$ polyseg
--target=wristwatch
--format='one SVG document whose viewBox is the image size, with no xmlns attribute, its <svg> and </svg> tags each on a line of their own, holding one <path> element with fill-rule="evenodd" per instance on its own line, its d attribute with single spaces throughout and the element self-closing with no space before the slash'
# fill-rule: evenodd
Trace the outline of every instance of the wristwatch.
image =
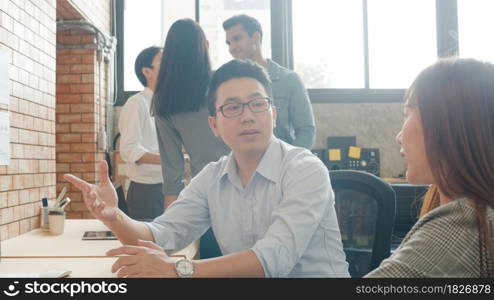
<svg viewBox="0 0 494 300">
<path fill-rule="evenodd" d="M 175 270 L 177 274 L 180 278 L 189 278 L 193 276 L 194 274 L 194 265 L 191 260 L 190 260 L 185 257 L 175 262 Z"/>
</svg>

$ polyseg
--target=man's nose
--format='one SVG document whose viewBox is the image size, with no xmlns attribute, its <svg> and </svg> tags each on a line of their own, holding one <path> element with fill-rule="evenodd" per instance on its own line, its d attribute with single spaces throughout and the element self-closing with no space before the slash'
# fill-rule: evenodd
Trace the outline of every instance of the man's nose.
<svg viewBox="0 0 494 300">
<path fill-rule="evenodd" d="M 254 113 L 253 113 L 248 105 L 245 105 L 243 108 L 243 113 L 241 114 L 241 118 L 242 122 L 254 120 L 255 118 Z"/>
</svg>

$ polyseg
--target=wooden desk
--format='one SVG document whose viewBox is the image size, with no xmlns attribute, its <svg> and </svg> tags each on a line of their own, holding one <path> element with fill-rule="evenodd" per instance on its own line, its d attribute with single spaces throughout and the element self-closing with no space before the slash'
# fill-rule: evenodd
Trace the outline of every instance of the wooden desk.
<svg viewBox="0 0 494 300">
<path fill-rule="evenodd" d="M 71 277 L 116 277 L 110 270 L 113 263 L 117 258 L 112 257 L 106 258 L 91 258 L 88 256 L 104 256 L 107 250 L 118 247 L 122 244 L 117 240 L 96 240 L 94 241 L 82 240 L 83 233 L 86 231 L 108 230 L 108 228 L 98 220 L 66 220 L 64 234 L 52 237 L 49 232 L 44 232 L 39 228 L 23 235 L 8 240 L 2 241 L 1 248 L 1 256 L 54 256 L 49 258 L 16 258 L 2 259 L 0 263 L 0 273 L 35 273 L 47 271 L 51 269 L 67 269 L 72 271 Z M 198 250 L 198 242 L 195 242 L 184 249 L 173 254 L 185 255 L 190 258 L 194 258 Z M 61 256 L 78 256 L 81 258 L 58 258 Z"/>
</svg>

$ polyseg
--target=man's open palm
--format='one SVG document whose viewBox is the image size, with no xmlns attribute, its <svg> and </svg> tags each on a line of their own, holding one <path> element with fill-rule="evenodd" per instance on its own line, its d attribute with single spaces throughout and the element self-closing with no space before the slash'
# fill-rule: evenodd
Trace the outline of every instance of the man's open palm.
<svg viewBox="0 0 494 300">
<path fill-rule="evenodd" d="M 118 213 L 118 198 L 115 189 L 108 176 L 108 166 L 105 160 L 99 163 L 100 183 L 97 185 L 91 184 L 71 174 L 65 174 L 64 179 L 70 182 L 82 192 L 84 201 L 87 207 L 94 217 L 102 221 L 111 221 L 115 220 Z"/>
</svg>

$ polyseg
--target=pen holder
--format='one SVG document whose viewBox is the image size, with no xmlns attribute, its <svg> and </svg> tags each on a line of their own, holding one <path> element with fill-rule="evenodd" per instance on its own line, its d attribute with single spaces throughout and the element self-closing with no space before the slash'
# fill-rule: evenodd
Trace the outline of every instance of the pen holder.
<svg viewBox="0 0 494 300">
<path fill-rule="evenodd" d="M 48 212 L 49 226 L 49 230 L 52 235 L 59 235 L 63 233 L 64 231 L 65 216 L 65 212 L 61 210 L 52 210 Z"/>
<path fill-rule="evenodd" d="M 49 208 L 47 207 L 42 207 L 41 222 L 41 229 L 44 231 L 49 231 L 49 217 L 48 219 Z"/>
</svg>

